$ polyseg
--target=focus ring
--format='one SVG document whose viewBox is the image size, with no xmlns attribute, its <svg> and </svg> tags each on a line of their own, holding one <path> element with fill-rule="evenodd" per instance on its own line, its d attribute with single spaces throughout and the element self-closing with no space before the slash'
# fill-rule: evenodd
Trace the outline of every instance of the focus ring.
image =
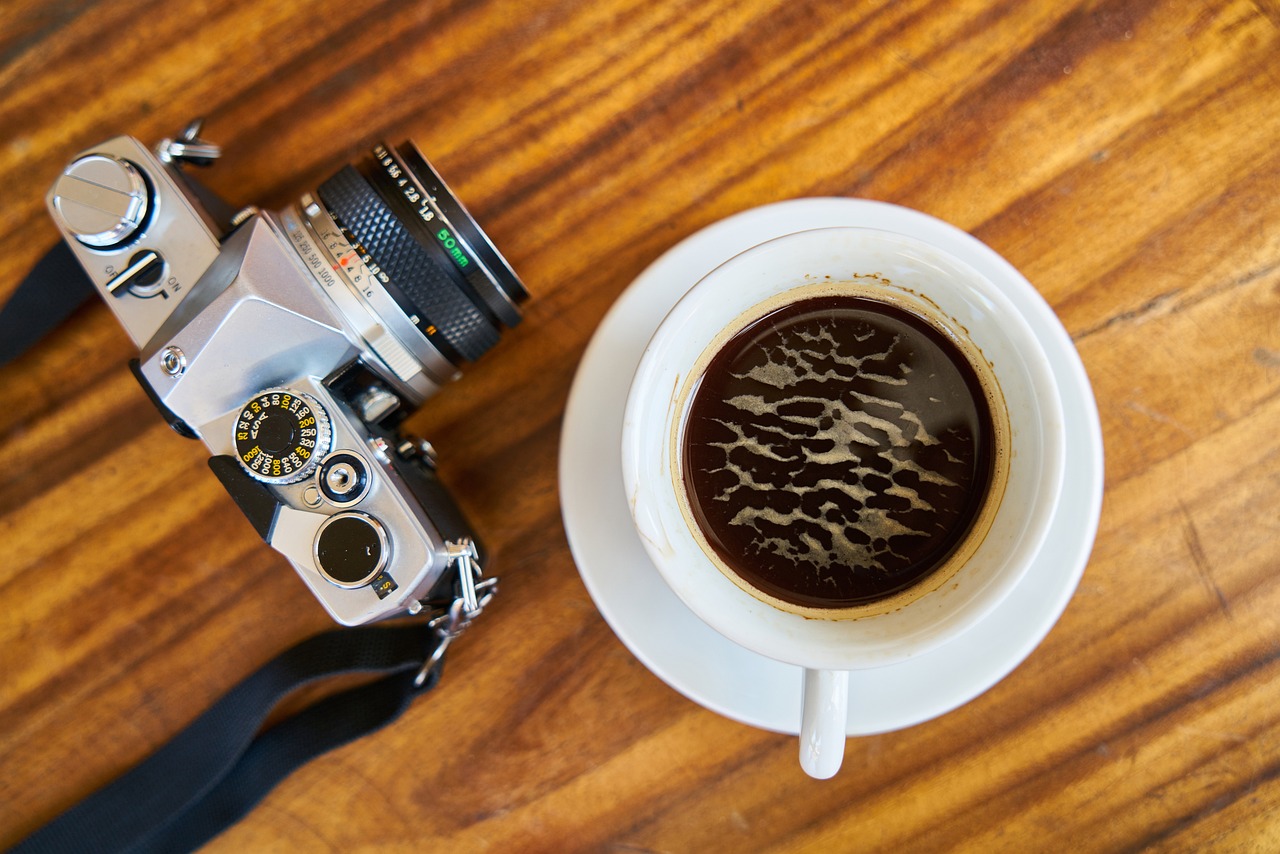
<svg viewBox="0 0 1280 854">
<path fill-rule="evenodd" d="M 400 148 L 399 155 L 412 175 L 416 173 L 422 187 L 454 229 L 467 244 L 479 262 L 466 275 L 470 283 L 500 321 L 510 327 L 518 325 L 522 319 L 517 305 L 529 295 L 506 260 L 498 251 L 432 166 L 411 142 L 406 142 Z"/>
<path fill-rule="evenodd" d="M 499 340 L 499 330 L 464 293 L 425 247 L 408 231 L 385 201 L 353 167 L 346 166 L 318 188 L 318 194 L 333 214 L 387 274 L 391 281 L 438 330 L 445 342 L 465 360 L 474 362 Z"/>
</svg>

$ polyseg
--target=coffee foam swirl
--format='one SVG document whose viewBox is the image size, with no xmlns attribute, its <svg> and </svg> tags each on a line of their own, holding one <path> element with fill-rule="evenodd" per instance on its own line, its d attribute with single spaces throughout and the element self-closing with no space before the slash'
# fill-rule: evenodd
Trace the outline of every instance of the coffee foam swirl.
<svg viewBox="0 0 1280 854">
<path fill-rule="evenodd" d="M 858 297 L 811 300 L 790 306 L 736 336 L 708 366 L 691 408 L 685 442 L 685 479 L 694 494 L 692 507 L 704 534 L 723 560 L 752 585 L 784 600 L 811 607 L 847 607 L 893 594 L 936 568 L 963 535 L 977 512 L 991 455 L 983 451 L 990 438 L 980 410 L 986 399 L 964 360 L 928 323 L 905 312 Z"/>
</svg>

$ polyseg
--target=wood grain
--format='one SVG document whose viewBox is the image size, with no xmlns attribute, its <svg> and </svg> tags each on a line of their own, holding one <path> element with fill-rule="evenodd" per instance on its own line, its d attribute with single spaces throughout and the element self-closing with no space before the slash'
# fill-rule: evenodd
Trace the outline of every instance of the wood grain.
<svg viewBox="0 0 1280 854">
<path fill-rule="evenodd" d="M 1041 2 L 555 2 L 54 2 L 11 0 L 0 7 L 0 299 L 56 238 L 42 195 L 73 153 L 119 132 L 155 141 L 200 114 L 226 154 L 204 180 L 233 202 L 282 207 L 379 138 L 418 140 L 531 288 L 526 322 L 410 421 L 442 451 L 442 473 L 491 546 L 504 589 L 485 621 L 456 645 L 445 682 L 393 726 L 303 767 L 209 850 L 516 850 L 775 851 L 1275 850 L 1280 847 L 1280 100 L 1280 7 L 1272 0 Z M 1099 401 L 1107 453 L 1104 513 L 1092 560 L 1072 604 L 1046 642 L 1006 680 L 962 709 L 908 730 L 851 741 L 841 776 L 824 784 L 804 778 L 791 739 L 729 722 L 683 699 L 646 670 L 609 631 L 578 578 L 560 522 L 556 474 L 560 420 L 578 359 L 608 306 L 644 267 L 681 238 L 729 214 L 770 201 L 818 194 L 882 199 L 926 211 L 972 231 L 1022 270 L 1057 311 L 1080 349 Z M 0 369 L 0 846 L 11 844 L 146 756 L 256 666 L 329 622 L 282 560 L 263 546 L 206 470 L 203 451 L 161 425 L 124 366 L 133 349 L 104 306 L 91 304 L 22 360 Z"/>
</svg>

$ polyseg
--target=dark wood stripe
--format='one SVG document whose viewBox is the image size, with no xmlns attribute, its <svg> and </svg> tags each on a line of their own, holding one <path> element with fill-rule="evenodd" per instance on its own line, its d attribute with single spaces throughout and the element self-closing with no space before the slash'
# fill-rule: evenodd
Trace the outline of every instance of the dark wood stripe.
<svg viewBox="0 0 1280 854">
<path fill-rule="evenodd" d="M 68 437 L 50 435 L 36 459 L 23 460 L 22 464 L 6 467 L 0 475 L 0 515 L 5 515 L 44 496 L 50 490 L 55 489 L 67 478 L 82 470 L 89 461 L 100 459 L 152 429 L 157 428 L 159 416 L 140 390 L 137 395 L 123 397 L 105 410 L 107 417 L 98 427 L 76 438 L 74 450 L 67 447 Z M 25 423 L 36 424 L 54 414 L 46 410 L 33 416 Z M 83 391 L 91 393 L 87 385 Z"/>
</svg>

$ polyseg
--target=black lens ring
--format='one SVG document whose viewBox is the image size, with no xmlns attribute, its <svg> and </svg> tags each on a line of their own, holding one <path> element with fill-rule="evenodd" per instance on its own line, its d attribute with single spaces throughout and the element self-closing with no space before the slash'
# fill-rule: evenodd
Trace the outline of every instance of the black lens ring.
<svg viewBox="0 0 1280 854">
<path fill-rule="evenodd" d="M 473 346 L 482 347 L 476 356 L 463 356 L 469 361 L 473 361 L 498 342 L 500 335 L 500 323 L 461 272 L 450 261 L 443 259 L 444 249 L 436 244 L 435 238 L 425 229 L 413 210 L 395 193 L 395 189 L 378 180 L 376 171 L 371 175 L 364 175 L 373 189 L 389 208 L 397 223 L 418 245 L 427 247 L 427 254 L 435 260 L 434 265 L 424 271 L 425 275 L 401 279 L 399 283 L 406 298 L 414 305 L 429 306 L 439 302 L 442 294 L 453 294 L 453 288 L 464 298 L 469 326 L 465 341 Z M 456 330 L 457 324 L 440 323 L 435 326 L 428 322 L 419 324 L 420 330 L 427 334 L 445 329 Z M 479 321 L 470 309 L 479 312 Z M 450 339 L 450 347 L 457 345 Z"/>
<path fill-rule="evenodd" d="M 456 366 L 464 360 L 420 307 L 396 286 L 384 272 L 377 280 L 386 294 L 412 324 L 447 361 Z M 362 256 L 368 255 L 366 248 L 362 246 L 348 228 L 347 228 L 330 209 L 330 218 L 355 251 Z"/>
<path fill-rule="evenodd" d="M 417 208 L 411 198 L 420 199 L 423 191 L 416 177 L 401 169 L 394 153 L 380 145 L 375 147 L 372 165 L 362 173 L 391 209 L 398 214 L 400 224 L 410 231 L 420 243 L 431 248 L 442 270 L 451 276 L 456 285 L 485 315 L 497 327 L 501 323 L 486 299 L 477 292 L 476 284 L 483 281 L 488 290 L 496 290 L 479 263 L 465 263 L 465 270 L 453 259 L 448 257 L 448 251 L 437 231 L 442 225 L 424 201 L 420 200 Z M 427 211 L 430 222 L 425 220 L 419 207 Z M 462 257 L 467 257 L 468 253 L 460 248 L 456 249 Z"/>
<path fill-rule="evenodd" d="M 435 203 L 452 227 L 472 250 L 489 275 L 480 270 L 469 271 L 467 275 L 488 306 L 507 327 L 515 327 L 522 318 L 517 306 L 527 298 L 528 293 L 510 265 L 492 244 L 471 215 L 429 162 L 411 142 L 406 141 L 395 152 L 425 191 L 433 196 Z"/>
<path fill-rule="evenodd" d="M 357 170 L 348 164 L 320 186 L 317 194 L 335 217 L 352 235 L 390 279 L 439 332 L 445 341 L 466 361 L 475 361 L 499 340 L 499 332 L 495 325 L 461 289 L 443 265 L 451 262 L 433 257 L 434 253 L 444 251 L 416 239 L 384 199 Z"/>
</svg>

